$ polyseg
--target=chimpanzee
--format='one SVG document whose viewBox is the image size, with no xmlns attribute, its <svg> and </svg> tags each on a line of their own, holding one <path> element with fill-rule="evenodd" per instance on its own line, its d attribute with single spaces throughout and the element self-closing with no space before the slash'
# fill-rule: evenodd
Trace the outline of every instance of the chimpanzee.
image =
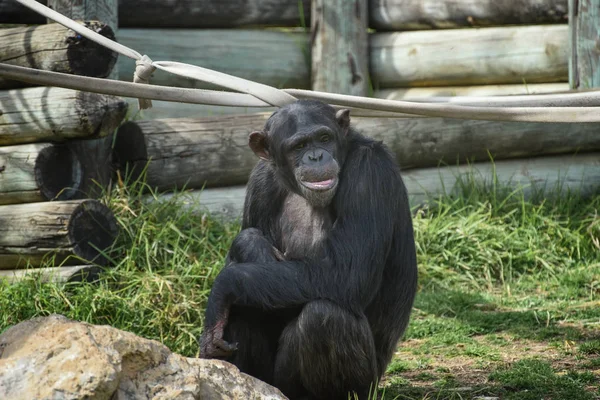
<svg viewBox="0 0 600 400">
<path fill-rule="evenodd" d="M 406 190 L 393 157 L 382 143 L 365 137 L 351 128 L 349 110 L 339 110 L 318 101 L 301 100 L 277 110 L 268 120 L 263 131 L 254 132 L 249 135 L 249 146 L 260 159 L 250 176 L 244 208 L 242 230 L 232 243 L 224 268 L 216 278 L 207 305 L 204 332 L 200 339 L 200 356 L 204 358 L 221 358 L 232 362 L 242 371 L 274 385 L 291 399 L 346 399 L 350 391 L 364 399 L 384 372 L 408 323 L 417 285 L 417 267 L 412 223 Z"/>
</svg>

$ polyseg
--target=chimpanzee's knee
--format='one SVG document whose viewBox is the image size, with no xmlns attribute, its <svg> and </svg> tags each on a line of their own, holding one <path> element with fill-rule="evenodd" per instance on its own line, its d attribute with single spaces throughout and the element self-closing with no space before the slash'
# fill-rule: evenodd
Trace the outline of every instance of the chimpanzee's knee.
<svg viewBox="0 0 600 400">
<path fill-rule="evenodd" d="M 329 301 L 319 300 L 306 304 L 297 319 L 286 327 L 280 339 L 280 345 L 276 363 L 275 381 L 277 386 L 295 391 L 301 386 L 318 399 L 346 399 L 349 392 L 353 391 L 363 398 L 377 379 L 376 353 L 372 334 L 367 319 L 363 316 L 357 316 Z"/>
<path fill-rule="evenodd" d="M 277 261 L 276 250 L 272 244 L 263 234 L 258 228 L 248 228 L 241 231 L 234 240 L 229 251 L 228 260 L 239 263 L 256 262 L 262 262 Z"/>
</svg>

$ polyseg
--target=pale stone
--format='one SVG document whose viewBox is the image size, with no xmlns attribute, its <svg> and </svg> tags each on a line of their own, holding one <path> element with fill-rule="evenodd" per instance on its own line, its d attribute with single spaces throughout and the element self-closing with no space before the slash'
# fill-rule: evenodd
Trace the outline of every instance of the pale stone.
<svg viewBox="0 0 600 400">
<path fill-rule="evenodd" d="M 167 347 L 156 341 L 141 338 L 133 334 L 107 326 L 99 326 L 73 321 L 59 315 L 53 315 L 23 322 L 9 329 L 0 336 L 0 400 L 38 399 L 67 400 L 85 399 L 96 400 L 141 400 L 150 399 L 161 400 L 176 399 L 180 400 L 197 399 L 207 400 L 218 399 L 286 399 L 279 390 L 246 374 L 241 373 L 235 366 L 222 361 L 187 358 L 171 352 Z"/>
</svg>

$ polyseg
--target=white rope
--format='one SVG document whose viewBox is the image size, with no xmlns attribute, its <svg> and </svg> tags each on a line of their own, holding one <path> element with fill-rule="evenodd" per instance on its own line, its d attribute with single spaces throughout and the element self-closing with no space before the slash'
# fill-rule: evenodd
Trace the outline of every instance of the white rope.
<svg viewBox="0 0 600 400">
<path fill-rule="evenodd" d="M 412 99 L 409 101 L 432 103 L 449 103 L 465 105 L 516 107 L 530 106 L 533 107 L 565 107 L 582 106 L 591 107 L 600 106 L 600 91 L 596 89 L 586 90 L 568 91 L 530 95 L 513 95 L 491 96 L 450 96 L 446 97 L 434 96 L 421 99 Z"/>
<path fill-rule="evenodd" d="M 16 66 L 0 63 L 0 75 L 8 79 L 17 80 L 44 86 L 56 86 L 76 90 L 119 96 L 198 104 L 243 107 L 270 107 L 271 105 L 248 94 L 230 92 L 172 87 L 143 84 L 81 76 Z"/>
<path fill-rule="evenodd" d="M 176 75 L 214 84 L 223 87 L 240 92 L 250 94 L 274 106 L 282 106 L 294 102 L 295 98 L 273 87 L 215 71 L 187 64 L 168 61 L 158 61 L 154 62 L 146 55 L 142 56 L 140 53 L 121 44 L 113 41 L 86 27 L 41 4 L 34 0 L 15 0 L 19 3 L 99 44 L 103 45 L 113 51 L 130 58 L 136 60 L 136 71 L 134 75 L 134 83 L 147 83 L 154 69 L 160 69 Z M 140 103 L 140 109 L 148 108 L 152 104 L 142 99 Z"/>
<path fill-rule="evenodd" d="M 600 122 L 600 113 L 598 108 L 592 107 L 482 107 L 455 105 L 444 103 L 439 104 L 433 103 L 422 103 L 403 101 L 369 98 L 295 89 L 291 89 L 286 91 L 299 98 L 307 98 L 330 102 L 337 105 L 393 112 L 401 112 L 411 114 L 426 115 L 432 117 L 440 117 L 481 120 L 527 122 Z"/>
<path fill-rule="evenodd" d="M 353 107 L 359 110 L 355 115 L 361 115 L 361 109 L 368 116 L 378 116 L 365 110 L 376 110 L 391 113 L 388 117 L 415 117 L 419 116 L 482 120 L 532 122 L 600 122 L 600 114 L 597 107 L 480 107 L 444 104 L 433 104 L 368 98 L 294 89 L 284 90 L 291 95 L 301 98 L 322 100 L 338 106 Z M 36 84 L 49 85 L 129 97 L 137 97 L 202 104 L 254 107 L 268 107 L 272 105 L 246 94 L 194 89 L 188 89 L 140 84 L 85 77 L 8 65 L 0 63 L 0 76 L 21 80 Z"/>
<path fill-rule="evenodd" d="M 15 0 L 20 3 L 43 15 L 120 54 L 136 60 L 136 71 L 134 75 L 134 84 L 130 84 L 107 80 L 62 74 L 0 64 L 0 74 L 8 78 L 23 80 L 34 83 L 59 86 L 75 89 L 139 98 L 141 109 L 151 105 L 148 99 L 156 99 L 204 104 L 238 106 L 242 103 L 253 107 L 276 106 L 280 107 L 293 102 L 298 98 L 316 99 L 336 105 L 379 112 L 392 113 L 397 117 L 415 116 L 440 117 L 480 120 L 544 122 L 600 122 L 600 114 L 595 106 L 600 104 L 600 91 L 593 91 L 555 95 L 503 96 L 494 98 L 474 97 L 439 98 L 430 103 L 378 99 L 293 89 L 281 90 L 262 84 L 197 66 L 169 61 L 153 61 L 147 56 L 103 36 L 33 0 Z M 154 69 L 160 69 L 173 74 L 216 85 L 242 93 L 233 93 L 146 85 Z"/>
</svg>

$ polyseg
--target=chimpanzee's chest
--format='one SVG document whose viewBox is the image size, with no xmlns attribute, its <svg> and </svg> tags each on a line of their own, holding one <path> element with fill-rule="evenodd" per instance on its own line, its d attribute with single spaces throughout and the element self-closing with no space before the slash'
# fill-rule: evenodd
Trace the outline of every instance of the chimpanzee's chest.
<svg viewBox="0 0 600 400">
<path fill-rule="evenodd" d="M 332 218 L 328 208 L 320 209 L 315 209 L 310 206 L 303 197 L 294 194 L 290 194 L 285 201 L 278 221 L 279 241 L 280 249 L 284 254 L 287 259 L 304 259 L 311 256 L 319 245 L 327 236 L 332 226 Z"/>
</svg>

